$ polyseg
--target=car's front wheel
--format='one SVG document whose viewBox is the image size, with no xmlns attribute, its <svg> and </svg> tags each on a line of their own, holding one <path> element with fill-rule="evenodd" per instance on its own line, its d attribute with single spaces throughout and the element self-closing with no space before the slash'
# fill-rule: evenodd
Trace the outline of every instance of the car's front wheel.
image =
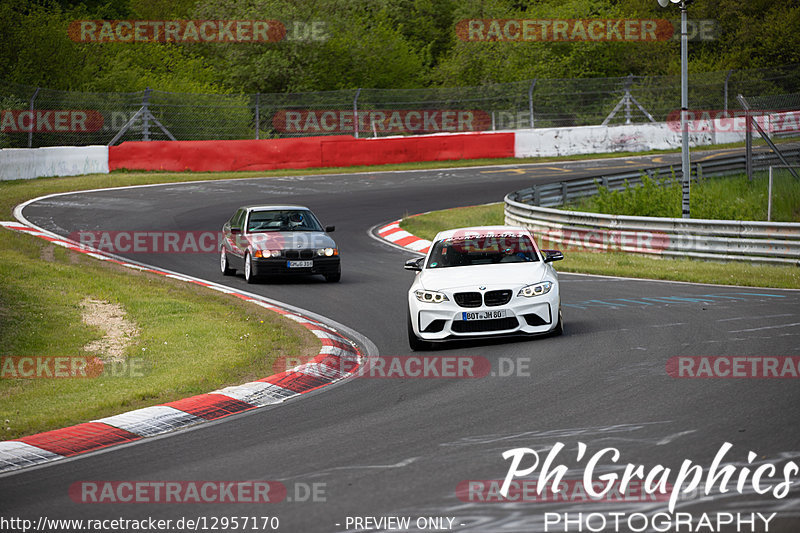
<svg viewBox="0 0 800 533">
<path fill-rule="evenodd" d="M 244 265 L 244 276 L 246 281 L 251 284 L 255 282 L 256 275 L 254 269 L 252 262 L 251 256 L 248 251 L 245 256 Z"/>
<path fill-rule="evenodd" d="M 235 274 L 236 270 L 230 267 L 227 256 L 227 253 L 224 247 L 221 248 L 220 263 L 220 267 L 222 275 L 229 276 Z"/>
<path fill-rule="evenodd" d="M 340 270 L 334 273 L 324 275 L 326 281 L 329 282 L 339 282 L 341 278 L 341 272 Z"/>
<path fill-rule="evenodd" d="M 432 343 L 423 340 L 418 338 L 415 333 L 413 329 L 410 313 L 408 315 L 407 323 L 408 339 L 410 348 L 414 351 L 430 350 L 432 347 Z"/>
</svg>

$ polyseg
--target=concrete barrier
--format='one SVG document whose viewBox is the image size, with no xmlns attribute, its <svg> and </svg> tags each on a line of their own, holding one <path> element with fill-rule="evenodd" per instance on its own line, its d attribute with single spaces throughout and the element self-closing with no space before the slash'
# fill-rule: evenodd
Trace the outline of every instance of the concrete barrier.
<svg viewBox="0 0 800 533">
<path fill-rule="evenodd" d="M 29 149 L 21 149 L 9 148 L 0 150 L 0 180 L 31 179 L 41 177 L 66 176 L 109 172 L 107 146 L 83 146 L 79 147 L 49 147 Z"/>
<path fill-rule="evenodd" d="M 646 123 L 640 124 L 605 126 L 591 126 L 515 130 L 515 157 L 548 157 L 598 153 L 631 152 L 681 148 L 680 126 L 676 128 L 668 123 Z M 696 128 L 704 131 L 691 131 L 690 136 L 690 146 L 694 147 L 713 144 L 739 142 L 744 140 L 744 131 L 730 131 L 729 127 L 715 124 L 714 128 Z"/>
</svg>

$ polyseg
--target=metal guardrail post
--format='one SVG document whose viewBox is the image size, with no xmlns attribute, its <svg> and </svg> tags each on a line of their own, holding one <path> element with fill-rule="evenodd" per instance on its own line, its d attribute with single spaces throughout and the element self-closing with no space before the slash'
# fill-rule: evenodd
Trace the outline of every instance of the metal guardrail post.
<svg viewBox="0 0 800 533">
<path fill-rule="evenodd" d="M 539 189 L 537 186 L 533 186 L 533 205 L 538 206 L 540 205 L 541 201 L 541 194 Z"/>
<path fill-rule="evenodd" d="M 41 89 L 40 87 L 36 87 L 35 91 L 30 100 L 29 109 L 31 116 L 31 125 L 30 129 L 28 133 L 28 142 L 27 147 L 32 149 L 32 144 L 34 124 L 33 116 L 34 106 L 34 102 Z"/>
<path fill-rule="evenodd" d="M 569 194 L 568 182 L 564 181 L 565 182 L 561 182 L 561 194 L 562 196 L 561 201 L 564 206 L 568 203 L 568 192 Z"/>
</svg>

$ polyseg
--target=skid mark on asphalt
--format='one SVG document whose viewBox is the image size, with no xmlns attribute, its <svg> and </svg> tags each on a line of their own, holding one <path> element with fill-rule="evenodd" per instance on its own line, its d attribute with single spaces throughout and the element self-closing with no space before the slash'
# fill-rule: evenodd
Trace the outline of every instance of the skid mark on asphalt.
<svg viewBox="0 0 800 533">
<path fill-rule="evenodd" d="M 581 309 L 596 308 L 619 308 L 639 306 L 659 306 L 681 304 L 710 304 L 725 303 L 733 301 L 739 302 L 754 301 L 778 301 L 788 296 L 764 293 L 743 293 L 713 294 L 686 296 L 675 296 L 643 297 L 635 299 L 619 298 L 600 300 L 587 300 L 571 303 L 563 303 L 562 306 Z"/>
<path fill-rule="evenodd" d="M 793 316 L 797 316 L 795 314 L 790 313 L 786 314 L 770 315 L 755 316 L 735 317 L 722 319 L 718 319 L 715 321 L 720 322 L 732 321 L 745 320 L 766 319 L 773 318 L 781 318 Z"/>
<path fill-rule="evenodd" d="M 778 329 L 782 328 L 800 326 L 800 322 L 796 323 L 785 324 L 765 326 L 756 328 L 752 328 L 739 330 L 733 330 L 729 333 L 740 333 L 758 331 L 772 329 Z"/>
</svg>

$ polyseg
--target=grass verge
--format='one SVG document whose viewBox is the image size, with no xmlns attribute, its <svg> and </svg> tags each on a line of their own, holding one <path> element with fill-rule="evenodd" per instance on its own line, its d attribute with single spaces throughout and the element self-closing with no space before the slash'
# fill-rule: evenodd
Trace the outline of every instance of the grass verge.
<svg viewBox="0 0 800 533">
<path fill-rule="evenodd" d="M 96 260 L 26 235 L 0 228 L 0 356 L 85 356 L 84 345 L 103 336 L 103 332 L 82 323 L 80 302 L 88 296 L 121 305 L 140 331 L 126 351 L 126 362 L 96 378 L 26 379 L 0 379 L 0 440 L 11 439 L 169 401 L 273 375 L 273 365 L 278 357 L 304 357 L 316 355 L 320 345 L 316 337 L 299 325 L 265 309 L 198 286 Z"/>
<path fill-rule="evenodd" d="M 554 264 L 559 271 L 627 277 L 760 287 L 789 288 L 800 289 L 800 268 L 789 266 L 756 265 L 734 262 L 730 263 L 684 259 L 664 259 L 624 253 L 603 252 L 566 251 L 564 260 Z M 480 206 L 459 208 L 406 217 L 400 224 L 401 228 L 417 236 L 431 240 L 438 231 L 460 227 L 504 224 L 503 203 L 496 203 Z M 545 241 L 539 244 L 545 248 L 559 246 Z"/>
<path fill-rule="evenodd" d="M 750 181 L 744 173 L 725 177 L 701 179 L 691 185 L 691 213 L 694 218 L 729 220 L 766 221 L 768 214 L 768 171 L 758 171 Z M 635 186 L 627 185 L 624 189 L 612 191 L 600 186 L 598 195 L 585 198 L 565 208 L 573 210 L 635 216 L 648 216 L 680 218 L 682 193 L 680 181 L 675 179 L 655 180 L 643 175 L 641 185 Z M 775 222 L 800 222 L 800 182 L 785 169 L 775 169 L 772 194 L 773 204 L 771 220 Z"/>
</svg>

